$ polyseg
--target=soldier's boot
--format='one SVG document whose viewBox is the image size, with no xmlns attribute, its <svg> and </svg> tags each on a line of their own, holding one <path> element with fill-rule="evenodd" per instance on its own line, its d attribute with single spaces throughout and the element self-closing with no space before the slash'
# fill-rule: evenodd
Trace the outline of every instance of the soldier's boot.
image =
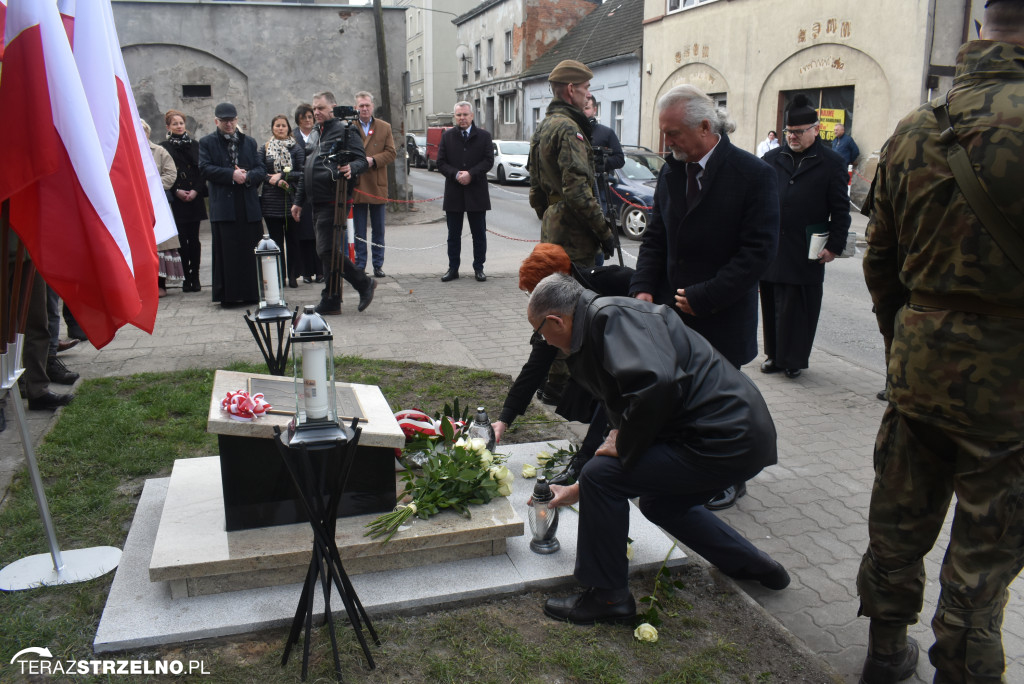
<svg viewBox="0 0 1024 684">
<path fill-rule="evenodd" d="M 919 647 L 916 640 L 906 635 L 906 626 L 892 626 L 883 624 L 873 620 L 870 627 L 868 652 L 862 670 L 860 684 L 893 684 L 908 679 L 915 673 L 919 655 Z M 905 644 L 901 648 L 897 645 L 901 643 Z"/>
</svg>

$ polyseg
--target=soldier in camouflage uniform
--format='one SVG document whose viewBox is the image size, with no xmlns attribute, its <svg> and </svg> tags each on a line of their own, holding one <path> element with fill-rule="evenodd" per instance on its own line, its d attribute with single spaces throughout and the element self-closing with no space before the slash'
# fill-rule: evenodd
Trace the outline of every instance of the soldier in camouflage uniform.
<svg viewBox="0 0 1024 684">
<path fill-rule="evenodd" d="M 532 138 L 529 159 L 531 181 L 530 203 L 542 221 L 541 241 L 562 245 L 573 263 L 582 268 L 591 268 L 599 251 L 610 257 L 614 248 L 613 236 L 595 196 L 594 157 L 590 139 L 590 125 L 583 112 L 593 74 L 586 66 L 576 60 L 564 60 L 548 75 L 554 97 Z"/>
<path fill-rule="evenodd" d="M 929 103 L 904 118 L 882 150 L 873 191 L 873 209 L 863 267 L 887 353 L 889 402 L 876 442 L 874 460 L 875 478 L 869 511 L 869 543 L 857 579 L 862 614 L 870 616 L 869 647 L 861 682 L 897 682 L 915 673 L 919 647 L 906 633 L 922 609 L 925 580 L 923 561 L 939 534 L 954 492 L 956 504 L 950 539 L 940 572 L 941 592 L 932 625 L 935 639 L 928 656 L 936 669 L 935 682 L 1001 682 L 1004 668 L 1001 628 L 1008 586 L 1024 566 L 1024 266 L 1006 254 L 965 197 L 947 162 L 947 145 Z M 1024 0 L 988 0 L 980 40 L 962 45 L 948 102 L 951 124 L 979 179 L 1019 240 L 1024 232 Z"/>
</svg>

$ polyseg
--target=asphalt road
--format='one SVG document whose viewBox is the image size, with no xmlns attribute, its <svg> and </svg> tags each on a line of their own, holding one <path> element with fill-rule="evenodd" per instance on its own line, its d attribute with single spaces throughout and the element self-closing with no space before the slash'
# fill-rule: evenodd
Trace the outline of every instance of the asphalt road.
<svg viewBox="0 0 1024 684">
<path fill-rule="evenodd" d="M 836 260 L 826 267 L 823 302 L 815 346 L 823 351 L 879 373 L 879 388 L 884 382 L 884 356 L 882 339 L 878 331 L 861 270 L 862 250 L 856 257 Z M 540 223 L 528 202 L 528 185 L 498 185 L 492 181 L 489 186 L 492 208 L 487 217 L 489 234 L 486 270 L 489 274 L 515 275 L 521 262 L 539 238 Z M 387 271 L 412 273 L 436 272 L 439 276 L 447 269 L 446 243 L 447 233 L 440 201 L 418 203 L 417 209 L 435 221 L 424 225 L 396 226 L 388 228 Z M 426 200 L 443 196 L 444 178 L 437 172 L 429 172 L 424 169 L 412 169 L 410 175 L 416 200 Z M 464 230 L 461 272 L 471 273 L 471 243 L 467 226 Z M 626 266 L 635 266 L 639 243 L 622 238 Z M 853 229 L 863 236 L 866 220 L 858 215 L 853 215 Z"/>
</svg>

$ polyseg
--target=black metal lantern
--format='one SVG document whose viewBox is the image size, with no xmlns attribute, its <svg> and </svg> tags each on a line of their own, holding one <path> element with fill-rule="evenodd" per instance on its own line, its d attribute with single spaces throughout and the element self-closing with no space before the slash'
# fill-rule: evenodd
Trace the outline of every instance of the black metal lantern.
<svg viewBox="0 0 1024 684">
<path fill-rule="evenodd" d="M 290 314 L 287 304 L 284 299 L 282 285 L 284 281 L 282 268 L 281 249 L 270 237 L 266 230 L 254 251 L 257 261 L 257 271 L 259 291 L 259 303 L 256 315 L 258 319 L 275 318 Z"/>
<path fill-rule="evenodd" d="M 306 305 L 291 327 L 289 338 L 292 353 L 296 408 L 290 444 L 311 443 L 347 439 L 338 417 L 333 357 L 333 335 L 329 325 L 315 310 L 314 305 Z"/>
</svg>

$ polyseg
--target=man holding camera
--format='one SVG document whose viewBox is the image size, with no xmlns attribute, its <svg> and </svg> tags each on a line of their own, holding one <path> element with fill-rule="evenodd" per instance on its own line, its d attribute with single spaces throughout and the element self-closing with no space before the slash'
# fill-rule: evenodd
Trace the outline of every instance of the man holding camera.
<svg viewBox="0 0 1024 684">
<path fill-rule="evenodd" d="M 608 216 L 609 198 L 609 190 L 607 178 L 614 178 L 613 170 L 622 168 L 625 164 L 625 157 L 619 140 L 613 129 L 598 122 L 597 116 L 598 110 L 595 97 L 591 94 L 587 96 L 583 111 L 591 126 L 591 141 L 595 154 L 595 175 L 598 179 L 596 194 L 603 212 Z M 604 254 L 600 252 L 596 255 L 595 264 L 602 267 L 604 261 Z"/>
<path fill-rule="evenodd" d="M 594 155 L 591 145 L 591 125 L 582 111 L 588 97 L 592 71 L 577 60 L 564 60 L 557 65 L 548 77 L 554 97 L 532 138 L 529 158 L 530 180 L 530 203 L 542 221 L 541 241 L 562 245 L 574 264 L 583 269 L 592 267 L 599 251 L 609 257 L 615 252 L 612 231 L 605 218 L 595 194 Z"/>
<path fill-rule="evenodd" d="M 345 121 L 335 116 L 336 97 L 330 92 L 325 91 L 314 96 L 312 102 L 316 124 L 307 143 L 304 172 L 300 177 L 291 209 L 292 217 L 298 222 L 301 218 L 303 204 L 308 200 L 312 201 L 317 253 L 322 262 L 326 285 L 316 311 L 323 315 L 337 315 L 341 313 L 341 276 L 359 293 L 358 311 L 364 311 L 373 299 L 376 283 L 348 259 L 344 235 L 344 223 L 340 223 L 340 230 L 336 229 L 337 183 L 344 179 L 348 186 L 342 202 L 351 197 L 354 181 L 368 166 L 359 134 Z M 347 211 L 343 211 L 342 216 L 347 218 Z"/>
</svg>

